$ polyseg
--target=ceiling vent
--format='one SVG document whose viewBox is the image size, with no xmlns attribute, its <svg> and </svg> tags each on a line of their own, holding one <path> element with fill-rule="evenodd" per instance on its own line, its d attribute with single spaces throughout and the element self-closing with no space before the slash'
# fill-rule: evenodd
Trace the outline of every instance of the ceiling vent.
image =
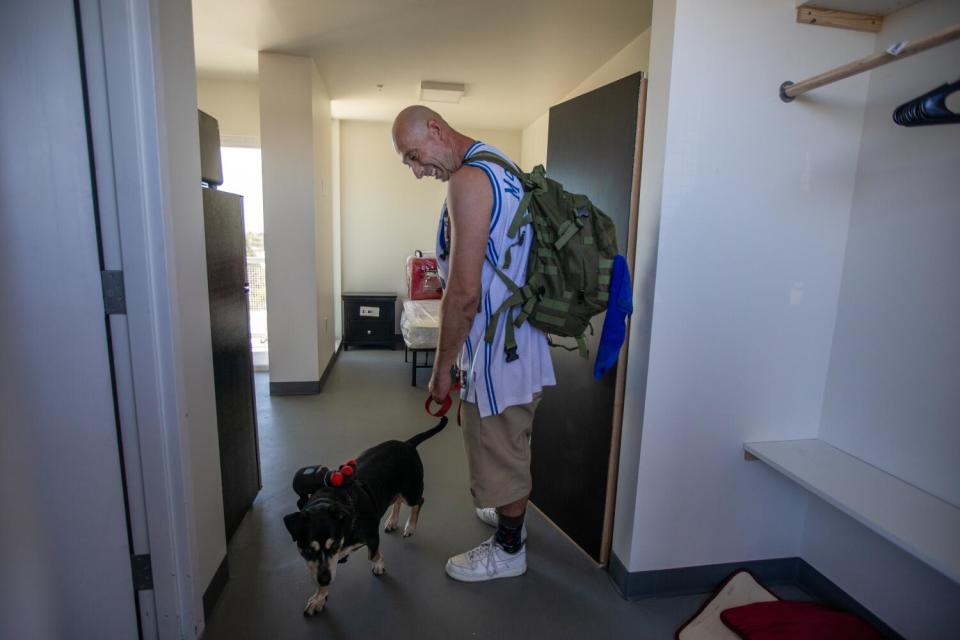
<svg viewBox="0 0 960 640">
<path fill-rule="evenodd" d="M 421 81 L 420 86 L 420 97 L 421 101 L 450 103 L 458 103 L 463 96 L 465 91 L 465 85 L 462 83 L 456 83 L 429 81 Z"/>
</svg>

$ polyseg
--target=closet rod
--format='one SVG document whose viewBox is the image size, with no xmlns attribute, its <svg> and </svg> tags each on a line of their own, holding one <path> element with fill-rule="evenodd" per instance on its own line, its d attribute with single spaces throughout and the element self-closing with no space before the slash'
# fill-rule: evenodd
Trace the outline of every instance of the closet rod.
<svg viewBox="0 0 960 640">
<path fill-rule="evenodd" d="M 955 24 L 923 38 L 913 41 L 907 41 L 894 44 L 885 51 L 868 56 L 796 83 L 789 81 L 784 82 L 780 87 L 780 98 L 785 102 L 790 102 L 799 95 L 825 85 L 869 70 L 960 38 L 960 24 Z"/>
</svg>

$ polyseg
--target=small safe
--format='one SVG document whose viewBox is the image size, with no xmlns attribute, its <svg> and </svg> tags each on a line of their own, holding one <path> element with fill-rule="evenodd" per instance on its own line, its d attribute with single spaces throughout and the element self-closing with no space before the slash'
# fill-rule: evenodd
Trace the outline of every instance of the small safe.
<svg viewBox="0 0 960 640">
<path fill-rule="evenodd" d="M 388 347 L 392 349 L 396 348 L 395 327 L 395 316 L 396 294 L 390 293 L 343 293 L 342 297 L 344 330 L 343 341 L 344 351 L 353 346 L 373 346 Z"/>
</svg>

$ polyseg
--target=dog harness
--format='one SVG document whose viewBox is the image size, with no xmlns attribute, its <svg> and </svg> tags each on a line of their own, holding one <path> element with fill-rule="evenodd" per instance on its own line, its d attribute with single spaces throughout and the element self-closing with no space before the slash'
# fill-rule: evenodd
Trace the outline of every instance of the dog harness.
<svg viewBox="0 0 960 640">
<path fill-rule="evenodd" d="M 293 477 L 293 490 L 299 496 L 297 506 L 299 510 L 305 511 L 317 508 L 328 508 L 332 506 L 343 509 L 350 519 L 348 531 L 353 529 L 357 514 L 356 502 L 350 488 L 357 488 L 365 494 L 372 504 L 376 504 L 376 500 L 365 483 L 356 478 L 355 473 L 358 463 L 356 459 L 351 459 L 335 470 L 322 466 L 310 466 L 299 469 Z M 346 503 L 339 501 L 334 496 L 346 496 Z"/>
</svg>

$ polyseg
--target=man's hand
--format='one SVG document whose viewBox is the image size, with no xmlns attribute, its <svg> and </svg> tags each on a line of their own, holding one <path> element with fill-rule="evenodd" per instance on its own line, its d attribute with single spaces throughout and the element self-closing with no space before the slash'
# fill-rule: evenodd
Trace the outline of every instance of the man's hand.
<svg viewBox="0 0 960 640">
<path fill-rule="evenodd" d="M 432 374 L 428 385 L 428 389 L 432 398 L 435 403 L 440 404 L 450 395 L 450 390 L 452 386 L 452 381 L 450 372 L 438 371 L 436 366 L 432 369 Z"/>
</svg>

